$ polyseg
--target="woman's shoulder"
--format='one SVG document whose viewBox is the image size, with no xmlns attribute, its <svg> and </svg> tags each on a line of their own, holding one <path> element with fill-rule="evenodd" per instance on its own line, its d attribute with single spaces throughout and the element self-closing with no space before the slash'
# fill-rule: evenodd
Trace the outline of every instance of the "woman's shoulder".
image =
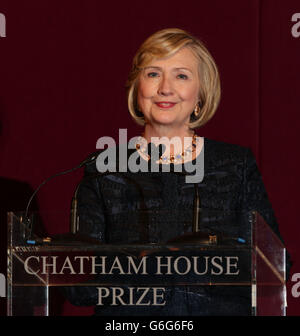
<svg viewBox="0 0 300 336">
<path fill-rule="evenodd" d="M 243 154 L 248 151 L 250 150 L 250 148 L 245 146 L 240 145 L 222 141 L 212 139 L 204 137 L 204 143 L 205 149 L 206 149 L 210 151 L 219 151 L 223 153 L 229 153 Z"/>
<path fill-rule="evenodd" d="M 216 140 L 207 138 L 204 138 L 204 150 L 205 162 L 207 163 L 209 162 L 213 164 L 220 164 L 231 161 L 235 163 L 243 163 L 248 156 L 253 156 L 251 149 L 247 147 L 236 144 Z"/>
</svg>

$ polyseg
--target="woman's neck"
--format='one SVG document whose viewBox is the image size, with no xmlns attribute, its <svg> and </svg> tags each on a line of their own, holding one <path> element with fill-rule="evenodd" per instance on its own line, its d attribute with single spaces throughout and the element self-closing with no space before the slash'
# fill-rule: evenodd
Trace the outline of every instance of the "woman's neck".
<svg viewBox="0 0 300 336">
<path fill-rule="evenodd" d="M 152 143 L 156 145 L 163 144 L 165 145 L 165 150 L 164 155 L 169 156 L 173 155 L 180 154 L 188 147 L 192 146 L 194 131 L 188 128 L 189 127 L 177 129 L 173 127 L 172 128 L 164 127 L 153 127 L 153 125 L 146 125 L 142 136 L 145 138 L 148 143 Z"/>
<path fill-rule="evenodd" d="M 143 134 L 143 137 L 146 139 L 148 143 L 151 142 L 155 142 L 159 137 L 159 139 L 165 137 L 171 140 L 172 138 L 179 137 L 183 143 L 185 137 L 191 137 L 194 135 L 194 131 L 187 127 L 183 128 L 179 128 L 179 129 L 172 127 L 159 126 L 155 127 L 152 125 L 146 124 Z"/>
</svg>

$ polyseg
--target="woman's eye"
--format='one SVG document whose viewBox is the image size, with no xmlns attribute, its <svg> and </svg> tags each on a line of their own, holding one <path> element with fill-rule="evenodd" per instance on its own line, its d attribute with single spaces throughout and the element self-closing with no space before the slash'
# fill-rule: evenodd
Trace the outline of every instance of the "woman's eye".
<svg viewBox="0 0 300 336">
<path fill-rule="evenodd" d="M 149 72 L 147 75 L 147 77 L 154 78 L 152 77 L 157 77 L 158 75 L 158 73 L 154 72 Z"/>
<path fill-rule="evenodd" d="M 177 77 L 180 79 L 188 79 L 188 76 L 184 74 L 179 74 Z"/>
</svg>

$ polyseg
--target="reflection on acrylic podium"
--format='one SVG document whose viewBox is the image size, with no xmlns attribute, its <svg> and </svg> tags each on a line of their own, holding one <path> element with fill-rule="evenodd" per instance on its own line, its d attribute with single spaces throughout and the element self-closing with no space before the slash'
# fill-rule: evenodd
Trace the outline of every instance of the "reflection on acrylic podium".
<svg viewBox="0 0 300 336">
<path fill-rule="evenodd" d="M 100 306 L 104 304 L 126 309 L 130 305 L 144 305 L 161 307 L 168 304 L 169 294 L 175 287 L 181 292 L 197 293 L 209 288 L 231 288 L 233 294 L 237 288 L 243 288 L 249 297 L 249 310 L 251 315 L 286 315 L 285 247 L 257 212 L 249 212 L 246 217 L 249 222 L 251 232 L 248 241 L 225 239 L 213 234 L 208 235 L 209 241 L 185 239 L 175 240 L 166 244 L 141 244 L 119 245 L 100 244 L 91 239 L 69 234 L 67 239 L 36 239 L 28 236 L 28 229 L 23 213 L 8 213 L 8 301 L 7 312 L 9 316 L 26 315 L 51 315 L 50 306 L 53 299 L 51 288 L 58 287 L 68 300 L 73 295 L 73 299 L 83 305 Z M 219 315 L 228 315 L 225 310 Z M 58 214 L 54 219 L 59 220 Z"/>
</svg>

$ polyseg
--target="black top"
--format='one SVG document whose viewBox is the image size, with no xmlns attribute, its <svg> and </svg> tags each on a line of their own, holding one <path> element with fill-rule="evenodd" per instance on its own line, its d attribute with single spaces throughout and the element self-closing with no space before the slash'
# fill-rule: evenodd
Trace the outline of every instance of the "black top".
<svg viewBox="0 0 300 336">
<path fill-rule="evenodd" d="M 152 242 L 163 243 L 176 236 L 191 230 L 193 209 L 194 191 L 194 185 L 186 182 L 185 176 L 179 174 L 164 172 L 153 173 L 131 172 L 113 174 L 101 177 L 93 178 L 93 174 L 97 173 L 96 163 L 86 167 L 85 176 L 92 176 L 83 180 L 78 193 L 78 199 L 80 218 L 80 232 L 84 233 L 110 244 L 117 243 Z M 246 227 L 240 227 L 238 223 L 231 223 L 229 227 L 224 220 L 233 214 L 256 210 L 261 214 L 272 229 L 279 236 L 278 225 L 253 155 L 250 149 L 204 138 L 204 179 L 198 185 L 201 202 L 202 212 L 200 225 L 201 229 L 218 230 L 228 234 L 246 238 L 249 233 Z M 144 213 L 148 211 L 152 214 L 148 215 L 149 222 L 143 217 L 144 228 L 140 226 L 140 222 L 133 223 L 136 213 Z M 178 225 L 169 225 L 170 221 L 174 224 L 180 222 L 182 226 Z M 215 217 L 219 211 L 219 218 Z M 124 232 L 125 225 L 128 231 Z"/>
<path fill-rule="evenodd" d="M 80 216 L 80 233 L 88 235 L 110 244 L 153 243 L 164 243 L 173 238 L 181 235 L 192 230 L 194 193 L 194 184 L 186 183 L 185 176 L 170 172 L 144 173 L 127 172 L 92 178 L 85 177 L 81 184 L 78 195 L 78 208 Z M 250 149 L 244 147 L 216 141 L 204 138 L 204 178 L 198 185 L 201 204 L 200 230 L 211 232 L 221 232 L 229 236 L 242 238 L 249 242 L 251 229 L 246 217 L 249 210 L 257 210 L 273 230 L 280 237 L 276 220 L 254 157 Z M 210 287 L 196 290 L 183 289 L 168 294 L 168 305 L 163 307 L 126 307 L 126 314 L 137 315 L 247 315 L 251 313 L 250 294 L 249 289 L 243 288 L 222 288 Z M 73 304 L 95 304 L 95 295 L 90 291 L 73 296 Z M 122 307 L 102 306 L 96 308 L 96 313 L 107 315 L 123 315 Z M 85 176 L 92 176 L 97 172 L 96 163 L 86 167 Z"/>
</svg>

